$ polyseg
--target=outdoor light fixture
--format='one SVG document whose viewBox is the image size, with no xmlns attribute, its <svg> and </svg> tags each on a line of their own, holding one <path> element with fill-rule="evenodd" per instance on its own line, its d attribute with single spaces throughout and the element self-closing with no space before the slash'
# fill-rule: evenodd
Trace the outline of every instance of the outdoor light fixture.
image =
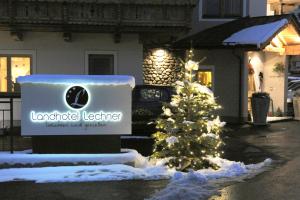
<svg viewBox="0 0 300 200">
<path fill-rule="evenodd" d="M 166 50 L 162 49 L 155 49 L 153 55 L 156 56 L 155 61 L 160 62 L 162 62 L 165 58 L 167 53 Z"/>
<path fill-rule="evenodd" d="M 156 51 L 155 49 L 154 55 L 159 56 L 157 57 L 161 57 L 165 56 L 166 52 L 164 49 L 157 49 Z"/>
</svg>

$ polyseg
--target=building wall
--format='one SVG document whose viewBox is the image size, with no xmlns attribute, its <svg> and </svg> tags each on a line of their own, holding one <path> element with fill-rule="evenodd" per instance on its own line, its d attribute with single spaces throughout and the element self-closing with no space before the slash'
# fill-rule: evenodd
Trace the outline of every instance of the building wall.
<svg viewBox="0 0 300 200">
<path fill-rule="evenodd" d="M 115 43 L 111 34 L 84 33 L 72 34 L 73 42 L 66 42 L 63 40 L 62 33 L 52 32 L 26 32 L 23 41 L 14 41 L 9 32 L 4 31 L 0 31 L 0 54 L 24 54 L 28 53 L 32 55 L 33 59 L 32 73 L 45 74 L 88 74 L 86 63 L 86 53 L 89 52 L 114 53 L 116 56 L 116 74 L 133 75 L 136 80 L 136 84 L 142 84 L 143 82 L 142 68 L 143 60 L 143 46 L 139 42 L 139 38 L 138 34 L 122 34 L 122 38 L 120 43 Z M 15 119 L 20 119 L 20 106 L 15 102 Z M 7 112 L 6 119 L 9 119 L 8 114 Z"/>
<path fill-rule="evenodd" d="M 248 8 L 249 15 L 250 17 L 265 16 L 267 15 L 267 0 L 247 0 L 249 1 L 248 5 L 249 3 L 249 10 Z"/>
<path fill-rule="evenodd" d="M 14 41 L 9 32 L 1 31 L 0 34 L 0 54 L 8 50 L 13 53 L 14 50 L 29 50 L 34 52 L 36 62 L 34 67 L 33 65 L 33 73 L 54 74 L 88 74 L 85 65 L 85 54 L 89 51 L 94 51 L 105 52 L 107 51 L 116 53 L 117 57 L 117 69 L 116 74 L 120 74 L 133 75 L 136 79 L 137 84 L 142 84 L 142 63 L 143 57 L 142 44 L 139 44 L 137 34 L 127 34 L 122 35 L 121 43 L 114 43 L 112 34 L 86 34 L 88 33 L 80 34 L 73 34 L 73 42 L 63 42 L 62 33 L 53 32 L 53 33 L 36 32 L 26 33 L 24 37 L 24 41 Z"/>
<path fill-rule="evenodd" d="M 158 49 L 149 49 L 145 50 L 144 54 L 143 73 L 144 80 L 144 84 L 155 85 L 174 85 L 174 84 L 177 80 L 181 78 L 181 73 L 180 62 L 175 54 L 173 54 L 175 53 L 165 49 L 160 48 Z"/>
<path fill-rule="evenodd" d="M 217 113 L 221 115 L 223 120 L 234 123 L 239 121 L 239 101 L 240 97 L 239 95 L 240 91 L 240 87 L 245 88 L 248 86 L 245 84 L 240 84 L 240 60 L 234 54 L 240 55 L 243 60 L 243 52 L 235 52 L 235 53 L 231 50 L 195 50 L 195 55 L 194 60 L 199 60 L 206 56 L 206 60 L 200 65 L 214 65 L 214 74 L 215 78 L 214 89 L 214 94 L 218 102 L 223 108 Z M 247 113 L 245 109 L 243 109 L 243 120 L 247 119 Z M 242 102 L 243 106 L 245 104 Z"/>
<path fill-rule="evenodd" d="M 286 81 L 286 73 L 279 74 L 273 71 L 274 67 L 276 63 L 281 63 L 286 64 L 286 56 L 277 54 L 279 53 L 265 52 L 260 51 L 258 52 L 249 52 L 248 55 L 251 59 L 251 64 L 255 72 L 254 74 L 255 84 L 257 86 L 256 91 L 261 91 L 269 93 L 271 98 L 273 102 L 273 106 L 270 106 L 270 115 L 273 110 L 275 115 L 277 110 L 279 108 L 282 112 L 286 112 L 286 91 L 287 93 L 286 86 L 287 88 Z M 263 80 L 262 85 L 260 85 L 259 76 L 258 76 L 261 71 L 263 74 Z M 272 111 L 272 107 L 274 108 Z"/>
<path fill-rule="evenodd" d="M 215 26 L 232 21 L 233 19 L 202 19 L 202 13 L 201 8 L 202 0 L 199 0 L 199 1 L 193 12 L 192 29 L 190 33 L 190 34 L 207 29 L 208 28 Z M 267 15 L 267 0 L 244 0 L 244 5 L 243 16 L 248 16 L 252 17 L 263 16 Z"/>
<path fill-rule="evenodd" d="M 269 93 L 271 98 L 272 98 L 273 102 L 274 111 L 276 112 L 279 107 L 282 112 L 286 112 L 286 107 L 285 109 L 286 102 L 286 98 L 285 94 L 286 90 L 285 78 L 285 74 L 279 74 L 275 72 L 273 72 L 274 65 L 277 63 L 281 63 L 285 64 L 285 61 L 286 57 L 284 56 L 279 55 L 278 53 L 274 53 L 266 52 L 265 55 L 265 60 L 263 72 L 264 74 L 264 85 L 263 87 L 264 91 Z"/>
</svg>

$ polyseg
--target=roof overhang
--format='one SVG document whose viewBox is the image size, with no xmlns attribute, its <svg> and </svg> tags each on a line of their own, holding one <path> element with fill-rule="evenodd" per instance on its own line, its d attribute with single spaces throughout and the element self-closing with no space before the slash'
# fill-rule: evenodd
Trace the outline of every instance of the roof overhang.
<svg viewBox="0 0 300 200">
<path fill-rule="evenodd" d="M 300 53 L 300 27 L 295 15 L 279 15 L 273 16 L 252 17 L 254 18 L 247 17 L 239 19 L 207 29 L 174 42 L 173 47 L 179 49 L 186 49 L 190 48 L 199 49 L 235 49 L 257 51 L 261 50 L 277 52 L 281 54 L 295 55 Z"/>
<path fill-rule="evenodd" d="M 259 50 L 275 52 L 282 54 L 295 55 L 300 53 L 300 38 L 299 29 L 292 23 L 285 19 L 281 20 L 256 26 L 252 26 L 241 30 L 233 34 L 229 37 L 224 40 L 223 43 L 224 46 L 255 46 Z"/>
</svg>

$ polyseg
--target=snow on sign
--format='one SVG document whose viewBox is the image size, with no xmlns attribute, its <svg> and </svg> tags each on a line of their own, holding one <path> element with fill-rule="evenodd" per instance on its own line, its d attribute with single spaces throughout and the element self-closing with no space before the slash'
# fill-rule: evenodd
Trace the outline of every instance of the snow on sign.
<svg viewBox="0 0 300 200">
<path fill-rule="evenodd" d="M 29 76 L 19 77 L 17 81 L 21 84 L 22 112 L 21 127 L 22 135 L 92 135 L 118 135 L 131 134 L 131 99 L 132 89 L 135 85 L 134 77 L 128 76 L 71 75 L 31 75 Z"/>
</svg>

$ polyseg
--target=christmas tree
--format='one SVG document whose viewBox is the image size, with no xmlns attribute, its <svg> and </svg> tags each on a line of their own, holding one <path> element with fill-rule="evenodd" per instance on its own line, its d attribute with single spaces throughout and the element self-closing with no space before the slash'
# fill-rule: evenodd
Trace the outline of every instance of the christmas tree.
<svg viewBox="0 0 300 200">
<path fill-rule="evenodd" d="M 213 112 L 221 107 L 216 103 L 212 91 L 206 87 L 194 81 L 194 70 L 198 70 L 199 64 L 200 63 L 189 60 L 184 64 L 185 68 L 185 77 L 183 81 L 176 81 L 176 94 L 172 96 L 171 103 L 163 105 L 163 113 L 156 121 L 156 128 L 159 130 L 152 136 L 155 140 L 153 158 L 168 158 L 168 163 L 169 167 L 174 167 L 178 170 L 185 171 L 191 169 L 196 170 L 211 167 L 215 169 L 219 167 L 209 162 L 208 157 L 220 157 L 219 147 L 223 144 L 220 138 L 220 134 L 225 123 L 220 121 L 219 116 L 214 115 Z"/>
</svg>

